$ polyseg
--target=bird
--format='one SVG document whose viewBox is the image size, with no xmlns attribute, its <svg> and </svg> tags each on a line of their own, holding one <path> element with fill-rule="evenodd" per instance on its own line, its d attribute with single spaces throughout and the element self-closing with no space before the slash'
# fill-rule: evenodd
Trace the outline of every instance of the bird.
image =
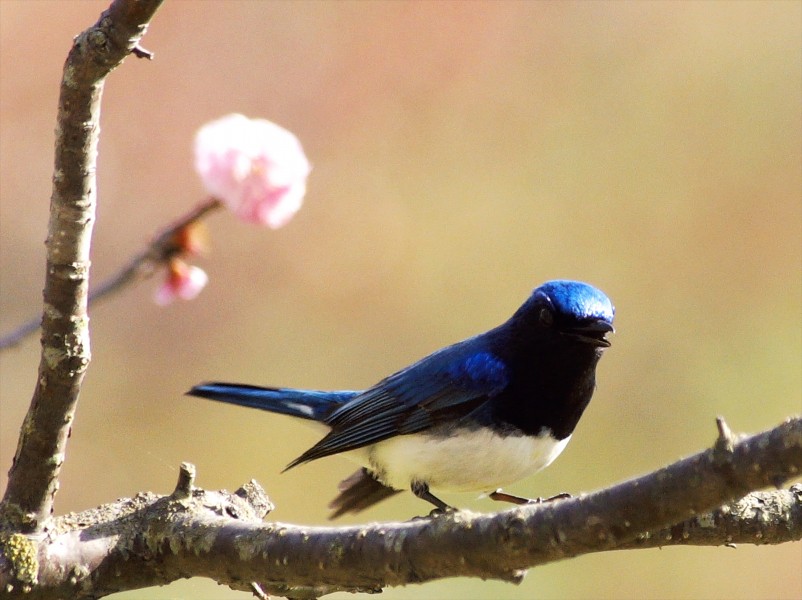
<svg viewBox="0 0 802 600">
<path fill-rule="evenodd" d="M 325 391 L 214 382 L 192 386 L 187 395 L 278 413 L 322 423 L 329 429 L 327 435 L 291 462 L 284 470 L 337 453 L 356 460 L 362 467 L 339 484 L 339 494 L 330 504 L 332 518 L 359 512 L 405 489 L 436 507 L 431 514 L 456 510 L 432 492 L 485 492 L 493 499 L 523 504 L 531 500 L 502 492 L 502 488 L 547 467 L 565 448 L 596 387 L 596 366 L 610 342 L 606 335 L 613 332 L 614 307 L 609 298 L 594 286 L 577 280 L 551 280 L 537 287 L 507 321 L 486 332 L 445 347 L 392 374 L 365 390 Z"/>
</svg>

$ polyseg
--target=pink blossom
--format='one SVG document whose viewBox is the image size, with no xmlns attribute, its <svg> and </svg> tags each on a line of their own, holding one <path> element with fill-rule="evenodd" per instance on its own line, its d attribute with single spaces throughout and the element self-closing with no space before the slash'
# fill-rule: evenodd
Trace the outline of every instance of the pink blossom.
<svg viewBox="0 0 802 600">
<path fill-rule="evenodd" d="M 154 300 L 158 305 L 164 306 L 169 304 L 177 299 L 190 300 L 196 297 L 208 282 L 208 276 L 201 268 L 187 264 L 178 259 L 171 259 L 168 265 L 167 277 L 160 287 L 155 291 Z"/>
<path fill-rule="evenodd" d="M 208 192 L 221 200 L 242 220 L 275 228 L 285 225 L 301 207 L 306 188 L 306 180 L 311 167 L 296 136 L 284 128 L 264 119 L 251 119 L 239 114 L 232 114 L 206 124 L 198 131 L 195 141 L 195 168 Z"/>
</svg>

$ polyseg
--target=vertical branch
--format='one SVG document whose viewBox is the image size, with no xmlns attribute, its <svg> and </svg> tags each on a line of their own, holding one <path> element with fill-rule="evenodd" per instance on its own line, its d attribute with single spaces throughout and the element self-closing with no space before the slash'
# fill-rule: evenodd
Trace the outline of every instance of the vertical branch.
<svg viewBox="0 0 802 600">
<path fill-rule="evenodd" d="M 60 93 L 57 119 L 55 160 L 48 232 L 40 365 L 32 401 L 23 425 L 2 505 L 3 516 L 24 532 L 40 531 L 51 514 L 59 476 L 83 378 L 90 360 L 87 302 L 90 245 L 96 206 L 96 160 L 99 131 L 100 105 L 105 77 L 136 47 L 161 0 L 115 0 L 95 25 L 76 37 L 65 63 Z"/>
</svg>

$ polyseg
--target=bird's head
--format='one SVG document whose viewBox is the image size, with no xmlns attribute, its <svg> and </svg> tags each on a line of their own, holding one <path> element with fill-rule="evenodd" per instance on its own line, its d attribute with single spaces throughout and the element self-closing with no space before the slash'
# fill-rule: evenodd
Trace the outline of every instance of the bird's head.
<svg viewBox="0 0 802 600">
<path fill-rule="evenodd" d="M 605 334 L 613 332 L 614 308 L 609 298 L 597 288 L 583 282 L 567 280 L 555 280 L 547 282 L 535 289 L 529 298 L 515 314 L 512 320 L 526 322 L 528 327 L 532 327 L 586 344 L 601 348 L 609 347 L 610 343 Z"/>
</svg>

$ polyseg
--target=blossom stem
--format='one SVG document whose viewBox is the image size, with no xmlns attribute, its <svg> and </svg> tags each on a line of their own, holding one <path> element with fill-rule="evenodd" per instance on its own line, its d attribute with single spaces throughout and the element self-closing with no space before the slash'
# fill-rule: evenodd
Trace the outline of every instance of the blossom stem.
<svg viewBox="0 0 802 600">
<path fill-rule="evenodd" d="M 177 233 L 188 226 L 201 220 L 224 205 L 216 198 L 209 198 L 175 221 L 154 237 L 150 244 L 142 251 L 136 255 L 114 275 L 89 292 L 87 304 L 91 305 L 97 301 L 121 290 L 138 279 L 145 279 L 151 276 L 156 268 L 167 263 L 177 252 L 174 241 Z M 29 320 L 7 335 L 0 337 L 0 351 L 18 344 L 40 329 L 41 316 Z"/>
</svg>

